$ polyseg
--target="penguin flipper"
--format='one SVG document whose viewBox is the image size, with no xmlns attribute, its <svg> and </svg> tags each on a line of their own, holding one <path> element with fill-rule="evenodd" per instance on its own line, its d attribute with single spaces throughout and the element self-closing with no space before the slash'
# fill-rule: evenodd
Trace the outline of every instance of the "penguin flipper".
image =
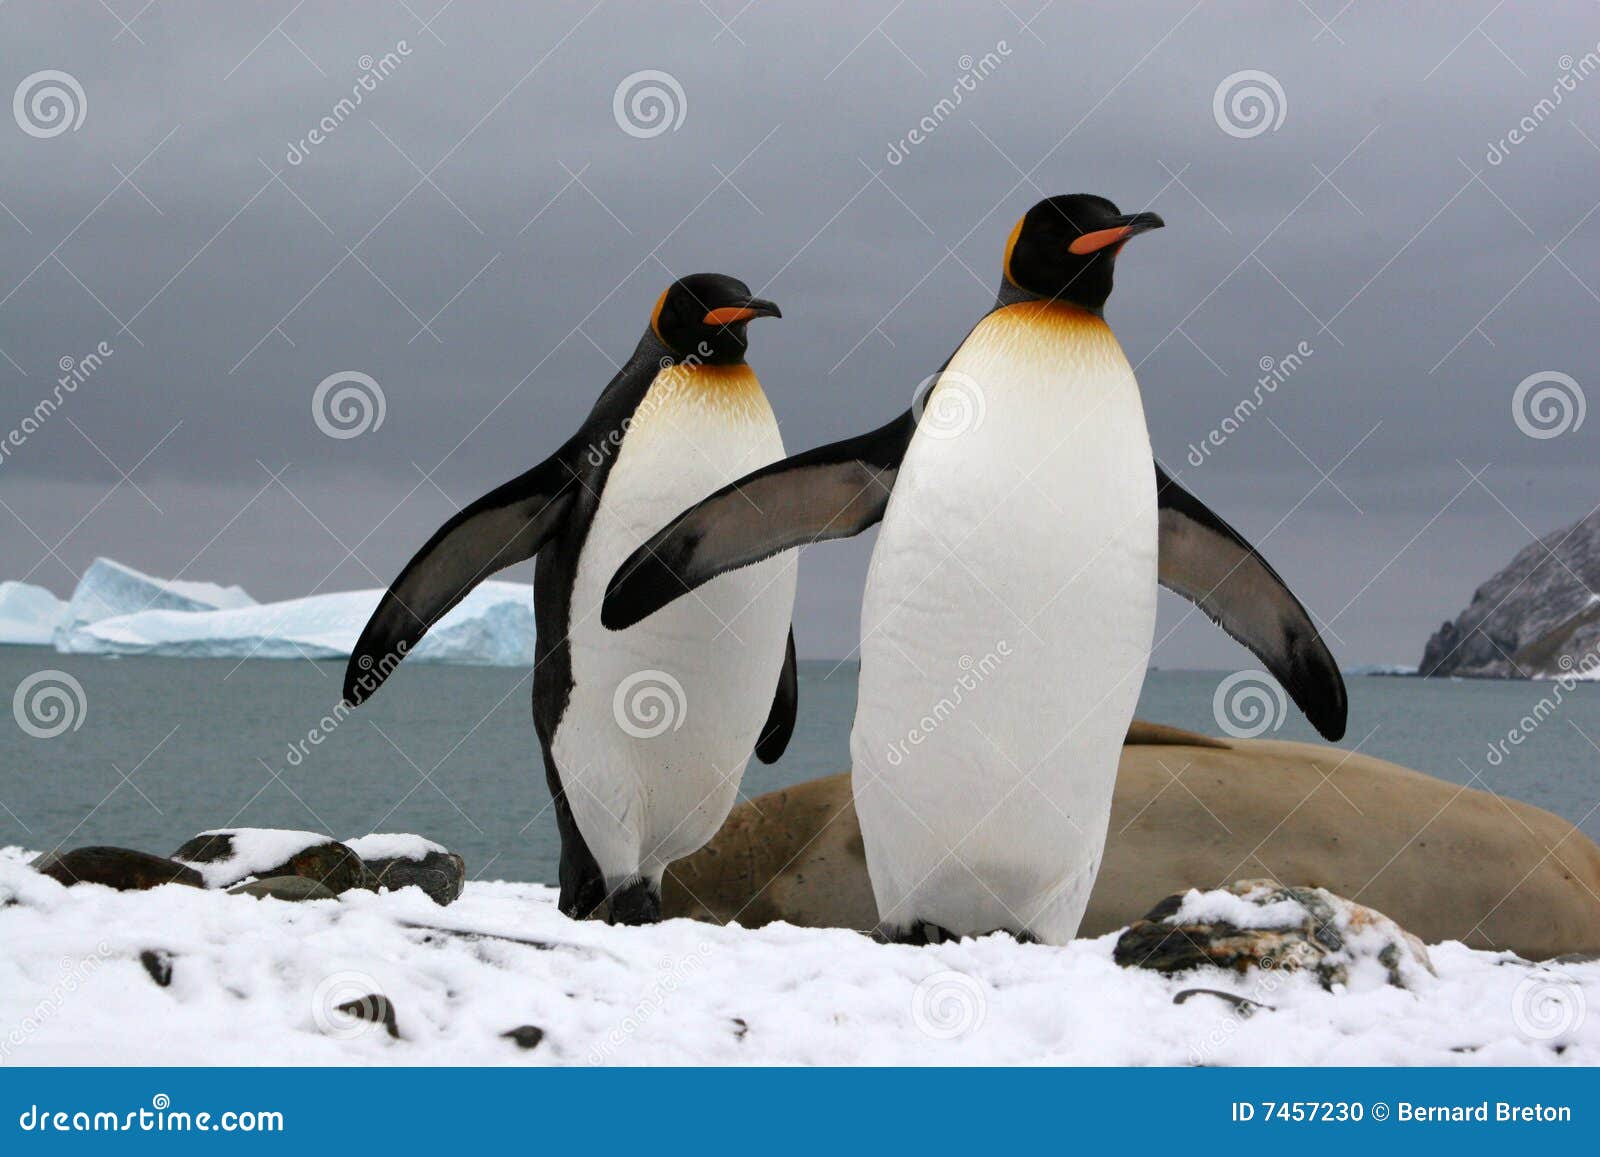
<svg viewBox="0 0 1600 1157">
<path fill-rule="evenodd" d="M 909 411 L 877 430 L 790 457 L 756 471 L 708 496 L 638 548 L 611 578 L 601 612 L 603 625 L 617 631 L 631 626 L 722 573 L 763 560 L 790 548 L 853 536 L 877 523 L 883 516 L 898 468 L 915 430 L 915 416 Z"/>
<path fill-rule="evenodd" d="M 447 521 L 409 562 L 385 594 L 364 629 L 348 661 L 344 685 L 344 700 L 354 706 L 371 696 L 429 629 L 482 581 L 499 570 L 534 556 L 565 516 L 577 475 L 563 451 L 478 499 Z"/>
<path fill-rule="evenodd" d="M 769 714 L 755 748 L 755 753 L 762 763 L 773 764 L 782 756 L 795 728 L 798 697 L 796 655 L 792 626 L 788 638 L 786 654 Z"/>
<path fill-rule="evenodd" d="M 1251 650 L 1283 686 L 1323 738 L 1336 742 L 1346 733 L 1347 692 L 1339 668 L 1304 607 L 1260 554 L 1236 531 L 1155 464 L 1159 514 L 1159 579 L 1161 584 L 1193 601 L 1232 637 Z"/>
</svg>

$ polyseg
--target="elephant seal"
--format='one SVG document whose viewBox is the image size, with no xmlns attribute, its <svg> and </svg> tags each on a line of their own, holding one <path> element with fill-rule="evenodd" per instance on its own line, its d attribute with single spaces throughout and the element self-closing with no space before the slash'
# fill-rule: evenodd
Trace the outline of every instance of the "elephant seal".
<svg viewBox="0 0 1600 1157">
<path fill-rule="evenodd" d="M 1276 740 L 1226 741 L 1136 720 L 1121 755 L 1106 853 L 1079 935 L 1092 937 L 1129 926 L 1163 894 L 1226 885 L 1243 876 L 1268 876 L 1288 884 L 1321 887 L 1384 912 L 1428 943 L 1457 939 L 1474 948 L 1511 950 L 1528 959 L 1600 951 L 1600 849 L 1571 823 L 1534 806 L 1453 784 L 1383 760 L 1331 747 Z M 738 806 L 709 845 L 668 869 L 663 915 L 756 927 L 779 920 L 801 926 L 873 929 L 877 915 L 847 773 L 781 789 Z"/>
</svg>

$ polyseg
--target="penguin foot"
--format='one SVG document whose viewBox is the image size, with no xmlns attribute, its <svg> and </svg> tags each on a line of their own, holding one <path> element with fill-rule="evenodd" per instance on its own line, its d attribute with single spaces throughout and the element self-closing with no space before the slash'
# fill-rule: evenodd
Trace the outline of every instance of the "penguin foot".
<svg viewBox="0 0 1600 1157">
<path fill-rule="evenodd" d="M 909 925 L 899 926 L 880 925 L 874 934 L 874 938 L 883 943 L 923 946 L 957 941 L 961 938 L 942 926 L 926 921 L 913 921 Z"/>
<path fill-rule="evenodd" d="M 909 926 L 880 926 L 872 935 L 881 943 L 902 944 L 916 946 L 926 946 L 959 941 L 970 937 L 955 934 L 942 926 L 928 921 L 914 921 Z M 1004 933 L 1022 944 L 1036 944 L 1040 942 L 1036 936 L 1026 931 L 1019 932 L 1011 929 L 1000 928 L 984 934 Z"/>
<path fill-rule="evenodd" d="M 597 873 L 582 873 L 568 869 L 566 862 L 562 865 L 560 893 L 557 906 L 564 915 L 576 920 L 590 919 L 604 914 L 607 896 L 604 881 Z"/>
<path fill-rule="evenodd" d="M 658 886 L 649 880 L 640 878 L 623 885 L 611 895 L 608 922 L 615 925 L 641 925 L 661 922 L 661 898 Z"/>
</svg>

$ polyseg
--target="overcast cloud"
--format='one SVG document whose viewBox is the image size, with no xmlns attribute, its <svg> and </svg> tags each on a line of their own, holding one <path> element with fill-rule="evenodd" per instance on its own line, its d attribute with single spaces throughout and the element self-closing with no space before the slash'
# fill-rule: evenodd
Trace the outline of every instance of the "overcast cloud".
<svg viewBox="0 0 1600 1157">
<path fill-rule="evenodd" d="M 673 276 L 707 269 L 735 274 L 783 305 L 784 320 L 755 327 L 751 354 L 794 449 L 864 430 L 898 412 L 991 300 L 1006 232 L 1038 196 L 1080 190 L 1162 213 L 1169 226 L 1126 251 L 1108 316 L 1138 369 L 1157 455 L 1254 540 L 1313 609 L 1343 662 L 1416 661 L 1427 634 L 1529 538 L 1586 514 L 1600 499 L 1599 418 L 1554 437 L 1529 437 L 1514 419 L 1513 392 L 1533 373 L 1560 372 L 1592 390 L 1600 295 L 1600 83 L 1600 10 L 1588 3 L 1509 7 L 1342 4 L 820 3 L 708 0 L 704 4 L 403 2 L 240 5 L 14 0 L 0 8 L 0 96 L 44 69 L 70 74 L 85 98 L 77 129 L 0 115 L 0 438 L 53 392 L 63 360 L 112 351 L 46 422 L 0 458 L 0 573 L 65 591 L 96 554 L 160 574 L 243 583 L 259 598 L 383 584 L 452 509 L 545 456 L 569 434 L 642 330 L 655 297 Z M 807 551 L 796 627 L 803 654 L 836 657 L 853 648 L 867 541 Z M 327 437 L 313 417 L 313 390 L 339 370 L 370 374 L 385 398 L 383 424 L 352 438 Z M 1155 661 L 1164 666 L 1237 666 L 1244 652 L 1169 599 Z M 618 124 L 613 101 L 623 79 L 645 69 L 669 74 L 674 128 Z M 1269 74 L 1265 130 L 1214 99 L 1224 79 L 1247 69 Z M 1302 342 L 1302 363 L 1205 456 L 1191 452 Z M 336 109 L 370 67 L 381 72 L 353 111 Z"/>
</svg>

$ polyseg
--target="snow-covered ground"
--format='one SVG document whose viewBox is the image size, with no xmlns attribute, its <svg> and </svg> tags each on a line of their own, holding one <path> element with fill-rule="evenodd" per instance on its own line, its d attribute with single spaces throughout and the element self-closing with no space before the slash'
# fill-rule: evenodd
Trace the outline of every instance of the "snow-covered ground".
<svg viewBox="0 0 1600 1157">
<path fill-rule="evenodd" d="M 854 933 L 774 925 L 757 931 L 677 921 L 639 930 L 568 921 L 556 911 L 554 890 L 541 885 L 472 882 L 456 904 L 439 908 L 416 889 L 295 904 L 172 886 L 135 894 L 82 885 L 69 890 L 25 867 L 16 849 L 0 856 L 0 1063 L 243 1064 L 1225 1064 L 1600 1064 L 1600 964 L 1538 966 L 1448 943 L 1429 949 L 1438 978 L 1421 978 L 1417 992 L 1352 980 L 1352 991 L 1325 993 L 1308 974 L 1234 975 L 1209 970 L 1171 979 L 1112 963 L 1113 935 L 1060 948 L 1021 945 L 1001 937 L 926 948 L 884 947 Z M 400 1039 L 337 1008 L 372 994 L 384 995 L 393 1008 Z M 1192 987 L 1224 990 L 1271 1007 L 1246 1018 L 1215 996 L 1173 997 Z M 145 950 L 170 955 L 170 986 L 156 985 L 138 959 Z M 501 1034 L 527 1024 L 545 1031 L 537 1048 L 525 1051 Z"/>
<path fill-rule="evenodd" d="M 53 645 L 62 653 L 231 658 L 295 658 L 334 659 L 347 657 L 383 593 L 380 589 L 334 592 L 261 605 L 239 586 L 159 579 L 102 557 L 86 570 L 69 600 L 63 601 L 44 588 L 16 582 L 0 583 L 0 643 Z M 535 631 L 531 588 L 524 583 L 484 582 L 446 615 L 408 657 L 411 661 L 514 666 L 532 663 Z"/>
</svg>

